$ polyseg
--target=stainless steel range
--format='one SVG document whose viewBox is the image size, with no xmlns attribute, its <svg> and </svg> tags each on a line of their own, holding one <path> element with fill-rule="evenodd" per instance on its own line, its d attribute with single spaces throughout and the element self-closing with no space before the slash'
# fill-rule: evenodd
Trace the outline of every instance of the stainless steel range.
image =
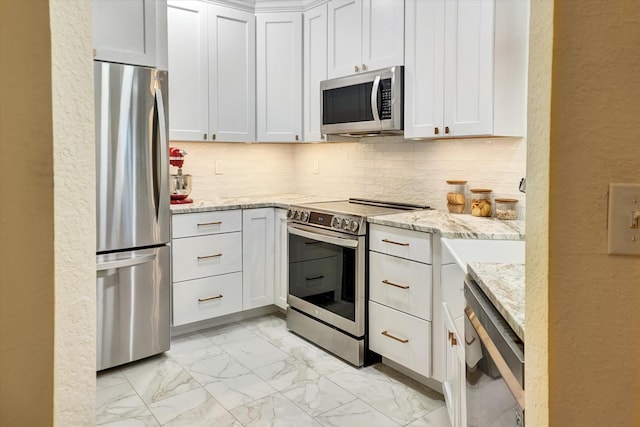
<svg viewBox="0 0 640 427">
<path fill-rule="evenodd" d="M 367 308 L 368 290 L 366 285 L 368 273 L 367 246 L 367 217 L 397 213 L 409 210 L 430 209 L 426 206 L 412 204 L 394 203 L 352 198 L 347 200 L 313 203 L 291 206 L 288 212 L 289 274 L 287 324 L 289 329 L 340 357 L 356 366 L 369 363 L 367 331 Z"/>
</svg>

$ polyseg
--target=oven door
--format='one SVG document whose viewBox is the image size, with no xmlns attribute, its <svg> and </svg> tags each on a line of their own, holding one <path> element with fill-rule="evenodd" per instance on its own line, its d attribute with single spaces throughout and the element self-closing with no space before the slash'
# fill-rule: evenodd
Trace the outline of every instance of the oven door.
<svg viewBox="0 0 640 427">
<path fill-rule="evenodd" d="M 465 308 L 465 323 L 466 399 L 467 427 L 524 427 L 524 345 L 512 331 L 501 316 L 474 282 L 466 279 L 465 284 L 465 297 L 467 304 Z"/>
<path fill-rule="evenodd" d="M 287 301 L 290 306 L 300 311 L 356 337 L 364 336 L 365 327 L 364 316 L 365 303 L 364 274 L 365 253 L 364 236 L 353 236 L 297 224 L 289 224 L 288 229 L 289 255 L 289 291 Z"/>
</svg>

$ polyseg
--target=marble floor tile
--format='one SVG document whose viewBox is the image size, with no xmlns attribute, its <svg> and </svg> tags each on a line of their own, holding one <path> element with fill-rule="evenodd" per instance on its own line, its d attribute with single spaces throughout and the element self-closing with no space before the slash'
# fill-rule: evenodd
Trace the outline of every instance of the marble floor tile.
<svg viewBox="0 0 640 427">
<path fill-rule="evenodd" d="M 276 347 L 261 337 L 255 335 L 248 339 L 242 339 L 234 341 L 228 341 L 219 345 L 223 350 L 245 366 L 250 369 L 255 369 L 289 357 L 289 355 Z"/>
<path fill-rule="evenodd" d="M 278 391 L 284 391 L 319 379 L 320 375 L 310 368 L 305 362 L 291 356 L 290 358 L 270 364 L 254 370 L 254 373 L 264 380 Z"/>
<path fill-rule="evenodd" d="M 222 379 L 206 384 L 205 389 L 228 410 L 230 410 L 239 406 L 267 396 L 277 392 L 276 390 L 253 373 L 249 373 L 231 378 Z"/>
<path fill-rule="evenodd" d="M 255 334 L 240 323 L 233 323 L 230 324 L 201 331 L 202 335 L 211 340 L 214 344 L 219 345 L 230 342 L 239 341 L 247 339 L 251 339 L 256 336 Z"/>
<path fill-rule="evenodd" d="M 102 387 L 96 391 L 96 423 L 100 425 L 112 423 L 127 419 L 134 419 L 151 415 L 144 403 L 126 379 L 124 382 L 106 387 Z"/>
<path fill-rule="evenodd" d="M 263 399 L 257 400 L 246 405 L 241 406 L 230 411 L 244 426 L 259 427 L 269 427 L 273 426 L 284 427 L 322 427 L 322 425 L 291 402 L 280 394 L 274 394 Z"/>
<path fill-rule="evenodd" d="M 268 316 L 249 319 L 241 322 L 241 324 L 249 330 L 267 340 L 269 340 L 290 334 L 286 326 L 286 319 L 276 315 L 270 315 Z"/>
<path fill-rule="evenodd" d="M 107 371 L 98 372 L 96 376 L 96 388 L 99 392 L 99 390 L 128 382 L 126 378 L 120 369 L 116 368 L 116 369 L 107 370 Z"/>
<path fill-rule="evenodd" d="M 172 339 L 171 344 L 171 349 L 166 354 L 175 360 L 184 367 L 186 367 L 201 360 L 221 354 L 223 351 L 220 347 L 214 344 L 210 339 L 199 333 L 177 337 Z"/>
<path fill-rule="evenodd" d="M 451 427 L 451 424 L 448 413 L 447 408 L 443 406 L 407 425 L 407 427 Z"/>
<path fill-rule="evenodd" d="M 153 415 L 147 410 L 145 414 L 137 417 L 124 419 L 119 419 L 114 421 L 101 424 L 97 424 L 102 427 L 106 426 L 111 427 L 160 427 L 160 425 Z"/>
<path fill-rule="evenodd" d="M 164 426 L 183 426 L 198 427 L 228 425 L 240 425 L 230 413 L 202 387 L 149 405 L 149 408 L 159 422 Z"/>
<path fill-rule="evenodd" d="M 353 401 L 356 397 L 324 377 L 320 377 L 316 381 L 312 381 L 290 389 L 282 393 L 287 398 L 311 416 L 316 416 L 336 408 L 346 403 Z"/>
<path fill-rule="evenodd" d="M 327 412 L 316 417 L 325 427 L 350 427 L 355 426 L 378 427 L 396 427 L 400 425 L 360 400 L 353 401 Z"/>
<path fill-rule="evenodd" d="M 416 388 L 407 385 L 381 372 L 378 367 L 374 365 L 362 369 L 346 368 L 327 376 L 331 380 L 390 418 L 402 425 L 410 423 L 444 405 L 441 395 L 421 385 L 419 392 Z M 413 380 L 407 379 L 407 383 L 414 385 Z"/>
<path fill-rule="evenodd" d="M 200 387 L 196 380 L 182 367 L 174 360 L 168 356 L 163 354 L 135 363 L 123 368 L 123 373 L 135 390 L 146 404 L 150 404 Z"/>
</svg>

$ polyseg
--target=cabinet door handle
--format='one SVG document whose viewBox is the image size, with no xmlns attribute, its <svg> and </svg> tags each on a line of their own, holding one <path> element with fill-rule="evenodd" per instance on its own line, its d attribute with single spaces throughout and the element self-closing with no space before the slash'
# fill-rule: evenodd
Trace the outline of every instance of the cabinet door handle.
<svg viewBox="0 0 640 427">
<path fill-rule="evenodd" d="M 220 294 L 219 295 L 207 298 L 200 298 L 199 297 L 198 302 L 202 302 L 219 299 L 223 298 L 223 296 L 224 295 Z"/>
<path fill-rule="evenodd" d="M 355 72 L 359 72 L 360 71 L 358 66 L 356 66 L 358 65 L 354 66 L 354 70 Z"/>
<path fill-rule="evenodd" d="M 408 243 L 403 243 L 397 242 L 390 240 L 386 239 L 382 239 L 382 242 L 393 244 L 401 246 L 410 246 L 410 244 Z"/>
<path fill-rule="evenodd" d="M 448 340 L 450 341 L 451 345 L 452 346 L 458 345 L 457 344 L 457 339 L 454 332 L 448 331 Z"/>
<path fill-rule="evenodd" d="M 214 222 L 203 223 L 199 223 L 198 222 L 197 227 L 203 226 L 220 225 L 222 224 L 222 221 L 216 221 Z"/>
<path fill-rule="evenodd" d="M 306 277 L 305 280 L 307 281 L 316 280 L 324 278 L 324 275 L 317 275 L 319 276 Z"/>
<path fill-rule="evenodd" d="M 402 289 L 408 289 L 411 287 L 407 285 L 400 285 L 389 281 L 385 279 L 386 280 L 382 280 L 382 283 L 392 286 Z"/>
<path fill-rule="evenodd" d="M 362 70 L 365 71 L 367 70 L 367 68 L 366 64 L 362 64 Z"/>
<path fill-rule="evenodd" d="M 410 341 L 407 339 L 399 338 L 393 335 L 392 335 L 385 330 L 386 331 L 384 331 L 380 333 L 385 336 L 400 342 L 404 344 L 404 343 L 408 343 Z"/>
<path fill-rule="evenodd" d="M 445 126 L 445 134 L 449 134 L 450 132 L 449 127 L 447 126 Z"/>
<path fill-rule="evenodd" d="M 205 142 L 208 138 L 206 133 L 204 133 L 203 136 L 203 140 L 205 140 Z"/>
<path fill-rule="evenodd" d="M 212 140 L 216 140 L 216 134 L 214 133 L 212 133 L 211 138 Z"/>
<path fill-rule="evenodd" d="M 202 256 L 197 256 L 197 259 L 200 260 L 208 259 L 213 258 L 221 257 L 222 255 L 222 253 L 217 253 L 217 254 Z"/>
<path fill-rule="evenodd" d="M 439 128 L 437 127 L 435 127 L 434 132 L 435 135 L 438 135 L 439 133 Z"/>
</svg>

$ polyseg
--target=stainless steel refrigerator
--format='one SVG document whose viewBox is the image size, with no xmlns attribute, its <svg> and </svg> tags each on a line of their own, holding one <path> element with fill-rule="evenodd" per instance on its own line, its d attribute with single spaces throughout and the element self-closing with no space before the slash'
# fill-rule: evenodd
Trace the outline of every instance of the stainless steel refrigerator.
<svg viewBox="0 0 640 427">
<path fill-rule="evenodd" d="M 170 256 L 168 243 L 170 234 L 167 98 L 167 72 L 145 67 L 94 61 L 96 125 L 97 281 L 97 371 L 160 353 L 170 349 Z"/>
</svg>

